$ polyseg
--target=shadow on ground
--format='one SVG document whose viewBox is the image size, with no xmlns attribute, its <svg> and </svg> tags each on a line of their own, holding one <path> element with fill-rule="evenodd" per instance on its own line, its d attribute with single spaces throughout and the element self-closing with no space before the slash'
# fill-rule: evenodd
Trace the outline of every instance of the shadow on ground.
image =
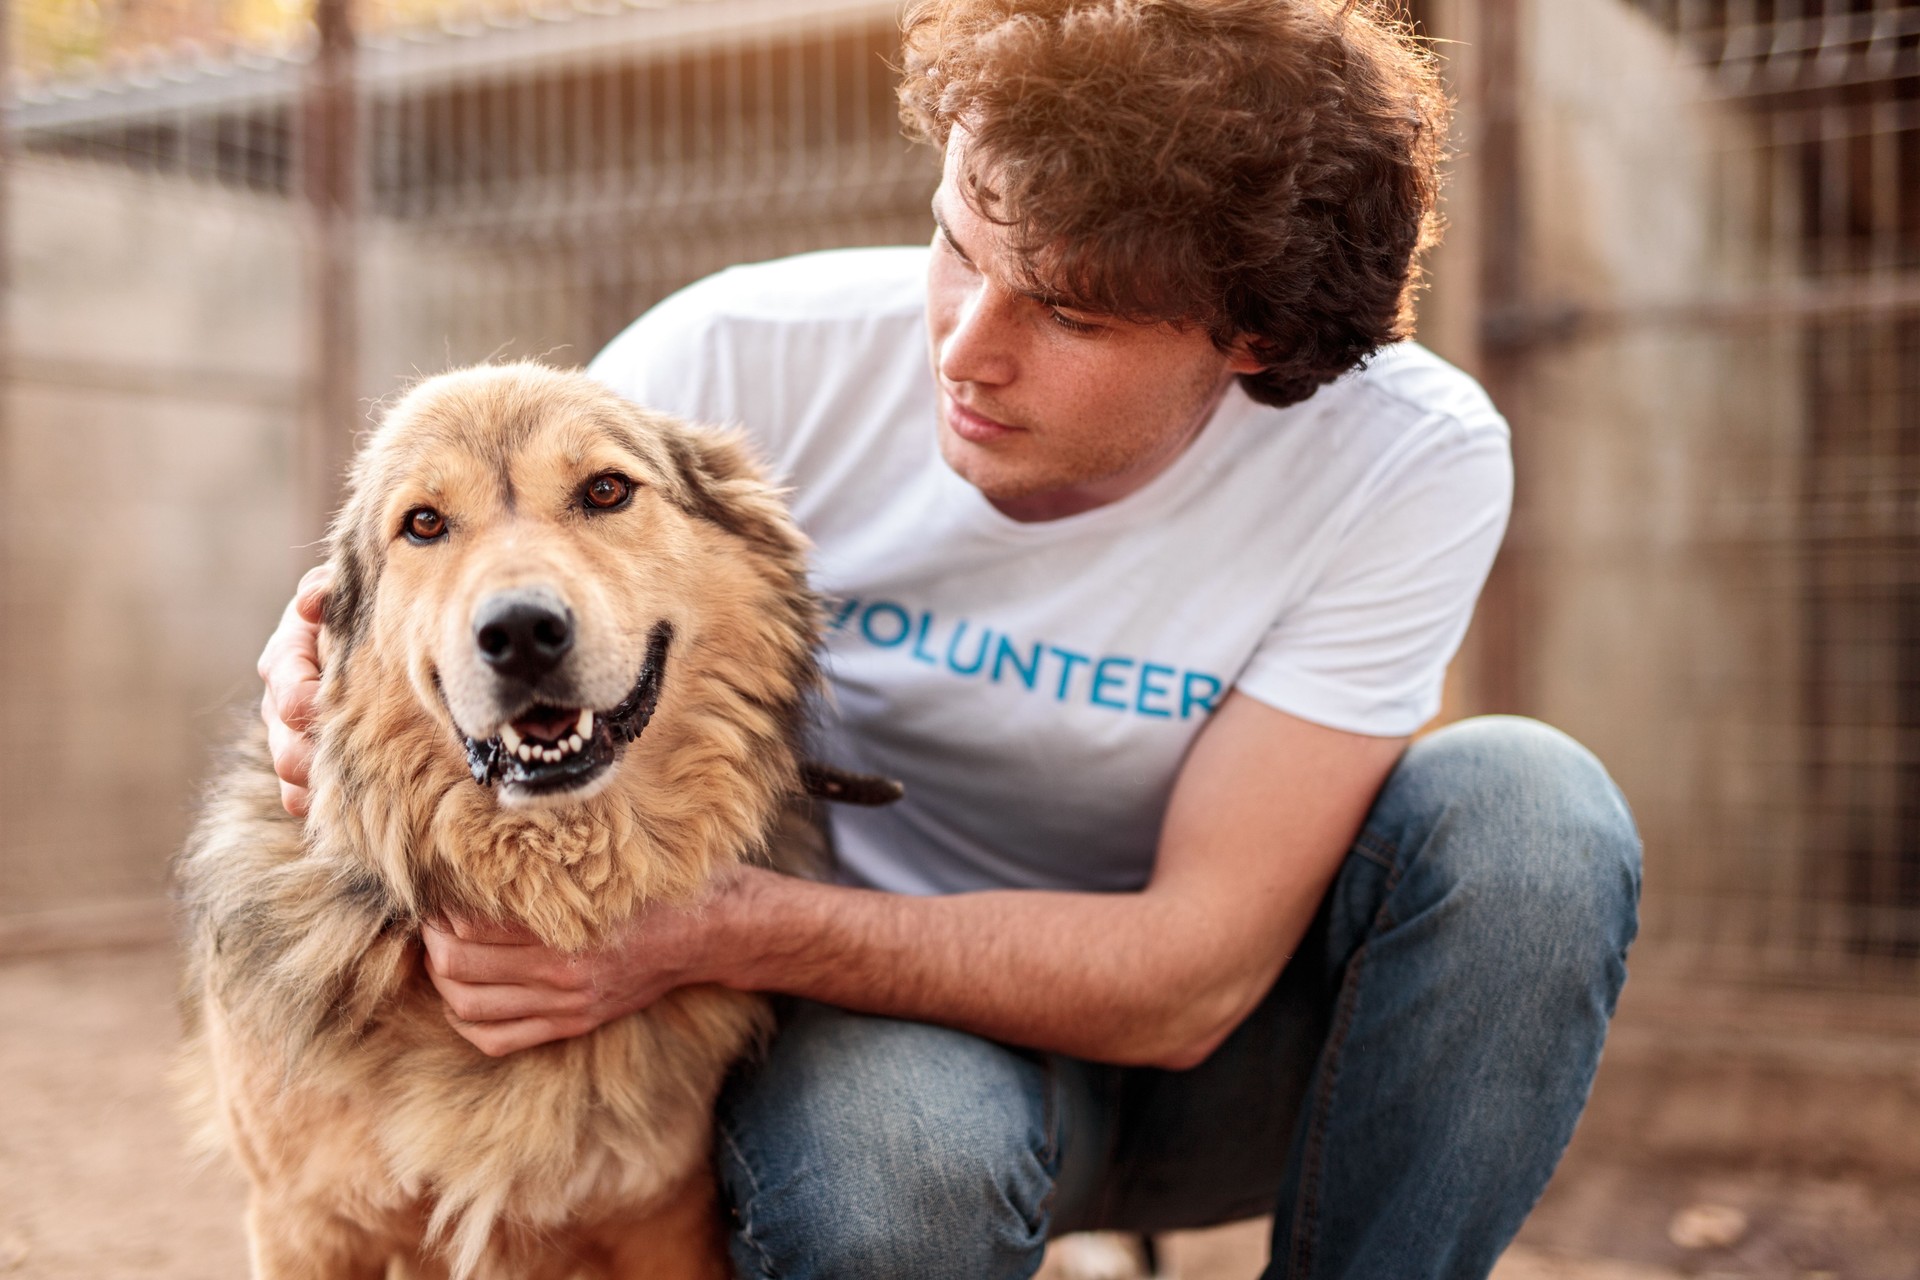
<svg viewBox="0 0 1920 1280">
<path fill-rule="evenodd" d="M 0 1089 L 6 1120 L 0 1127 L 0 1277 L 39 1280 L 218 1280 L 247 1274 L 239 1218 L 244 1192 L 235 1173 L 219 1165 L 199 1168 L 187 1160 L 184 1127 L 173 1111 L 167 1076 L 179 1033 L 174 957 L 165 946 L 144 946 L 0 960 Z M 1494 1280 L 1666 1280 L 1686 1276 L 1780 1280 L 1913 1280 L 1920 1275 L 1920 1179 L 1868 1175 L 1836 1165 L 1793 1172 L 1731 1162 L 1649 1162 L 1625 1158 L 1617 1126 L 1595 1107 L 1601 1122 L 1583 1129 L 1561 1171 Z M 1250 1223 L 1165 1239 L 1166 1274 L 1185 1280 L 1252 1280 L 1264 1265 L 1265 1227 Z M 1675 1215 L 1701 1206 L 1734 1212 L 1721 1218 L 1741 1225 L 1733 1239 L 1692 1249 L 1675 1242 Z M 1777 1106 L 1805 1106 L 1808 1100 L 1782 1095 Z"/>
</svg>

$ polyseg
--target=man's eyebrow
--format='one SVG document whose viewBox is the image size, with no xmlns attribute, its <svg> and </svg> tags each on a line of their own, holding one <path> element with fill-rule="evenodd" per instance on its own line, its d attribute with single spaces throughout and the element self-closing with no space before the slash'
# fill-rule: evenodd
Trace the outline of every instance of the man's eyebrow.
<svg viewBox="0 0 1920 1280">
<path fill-rule="evenodd" d="M 935 203 L 931 208 L 931 214 L 942 237 L 957 256 L 969 265 L 973 265 L 973 259 L 957 242 Z"/>
<path fill-rule="evenodd" d="M 1062 294 L 1044 289 L 1030 290 L 1017 290 L 1024 297 L 1050 308 L 1087 311 L 1091 313 L 1095 310 Z M 942 237 L 953 252 L 969 266 L 976 266 L 972 258 L 955 239 L 936 204 L 931 207 L 931 214 Z"/>
</svg>

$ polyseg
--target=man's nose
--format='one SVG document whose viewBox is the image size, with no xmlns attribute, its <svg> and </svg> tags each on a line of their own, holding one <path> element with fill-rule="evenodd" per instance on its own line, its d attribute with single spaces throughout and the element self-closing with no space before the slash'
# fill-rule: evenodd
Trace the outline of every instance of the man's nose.
<svg viewBox="0 0 1920 1280">
<path fill-rule="evenodd" d="M 966 294 L 956 312 L 954 325 L 940 345 L 939 373 L 950 383 L 977 383 L 999 386 L 1011 381 L 1016 365 L 1013 343 L 1015 319 L 1010 296 L 990 283 L 983 282 Z"/>
</svg>

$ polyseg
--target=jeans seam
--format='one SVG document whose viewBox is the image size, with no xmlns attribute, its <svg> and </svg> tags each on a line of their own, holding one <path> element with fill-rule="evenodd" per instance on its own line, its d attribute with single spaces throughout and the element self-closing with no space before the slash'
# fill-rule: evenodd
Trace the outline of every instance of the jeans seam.
<svg viewBox="0 0 1920 1280">
<path fill-rule="evenodd" d="M 1036 1208 L 1035 1219 L 1027 1224 L 1030 1231 L 1037 1231 L 1042 1221 L 1048 1225 L 1047 1235 L 1051 1236 L 1051 1219 L 1058 1182 L 1060 1144 L 1056 1131 L 1056 1123 L 1060 1108 L 1057 1099 L 1059 1085 L 1057 1064 L 1051 1054 L 1041 1053 L 1039 1058 L 1044 1074 L 1042 1124 L 1043 1145 L 1040 1154 L 1042 1164 L 1049 1174 L 1047 1189 Z"/>
<path fill-rule="evenodd" d="M 1310 1280 L 1317 1242 L 1323 1154 L 1342 1054 L 1354 1020 L 1369 944 L 1362 944 L 1349 961 L 1332 1031 L 1328 1040 L 1324 1068 L 1315 1094 L 1301 1169 L 1301 1188 L 1295 1208 L 1288 1272 L 1289 1280 Z M 1388 903 L 1401 875 L 1398 865 L 1389 864 L 1386 886 L 1369 935 L 1393 923 Z"/>
<path fill-rule="evenodd" d="M 1121 1161 L 1122 1144 L 1117 1138 L 1110 1141 L 1102 1156 L 1101 1165 L 1104 1170 L 1090 1208 L 1088 1230 L 1102 1230 L 1117 1218 L 1117 1209 L 1123 1202 L 1122 1184 L 1133 1168 Z M 1108 1116 L 1124 1114 L 1126 1092 L 1123 1072 L 1101 1072 L 1096 1077 L 1099 1105 Z"/>
<path fill-rule="evenodd" d="M 1398 845 L 1395 841 L 1377 839 L 1364 830 L 1354 843 L 1353 851 L 1381 866 L 1391 872 L 1397 872 Z"/>
<path fill-rule="evenodd" d="M 1060 1090 L 1057 1065 L 1051 1054 L 1041 1053 L 1039 1057 L 1044 1073 L 1042 1124 L 1043 1143 L 1042 1164 L 1052 1167 L 1057 1165 L 1059 1154 L 1059 1142 L 1057 1127 L 1060 1109 L 1057 1096 Z"/>
<path fill-rule="evenodd" d="M 1364 946 L 1353 958 L 1333 1031 L 1329 1039 L 1325 1070 L 1315 1097 L 1301 1173 L 1301 1188 L 1295 1210 L 1292 1235 L 1293 1239 L 1288 1275 L 1296 1280 L 1305 1280 L 1311 1273 L 1319 1213 L 1321 1163 L 1333 1093 L 1339 1071 L 1339 1056 L 1351 1023 L 1365 952 Z"/>
<path fill-rule="evenodd" d="M 778 1274 L 772 1256 L 754 1234 L 750 1200 L 748 1204 L 735 1206 L 740 1218 L 739 1236 L 759 1259 L 762 1275 L 770 1280 L 777 1280 Z M 723 1124 L 718 1126 L 720 1138 L 737 1166 L 744 1172 L 752 1197 L 757 1198 L 761 1192 L 757 1177 L 741 1146 L 736 1140 L 729 1126 Z"/>
</svg>

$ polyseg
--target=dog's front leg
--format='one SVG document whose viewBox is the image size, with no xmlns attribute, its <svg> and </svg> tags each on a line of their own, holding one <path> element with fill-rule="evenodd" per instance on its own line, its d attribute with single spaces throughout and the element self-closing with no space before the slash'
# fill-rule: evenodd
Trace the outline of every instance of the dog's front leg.
<svg viewBox="0 0 1920 1280">
<path fill-rule="evenodd" d="M 385 1280 L 387 1251 L 367 1233 L 310 1204 L 279 1199 L 256 1191 L 248 1202 L 247 1227 L 254 1280 Z"/>
<path fill-rule="evenodd" d="M 711 1171 L 703 1169 L 656 1209 L 642 1218 L 616 1224 L 602 1234 L 611 1256 L 611 1280 L 729 1280 L 733 1273 L 727 1258 L 725 1232 L 718 1206 L 717 1188 Z"/>
</svg>

